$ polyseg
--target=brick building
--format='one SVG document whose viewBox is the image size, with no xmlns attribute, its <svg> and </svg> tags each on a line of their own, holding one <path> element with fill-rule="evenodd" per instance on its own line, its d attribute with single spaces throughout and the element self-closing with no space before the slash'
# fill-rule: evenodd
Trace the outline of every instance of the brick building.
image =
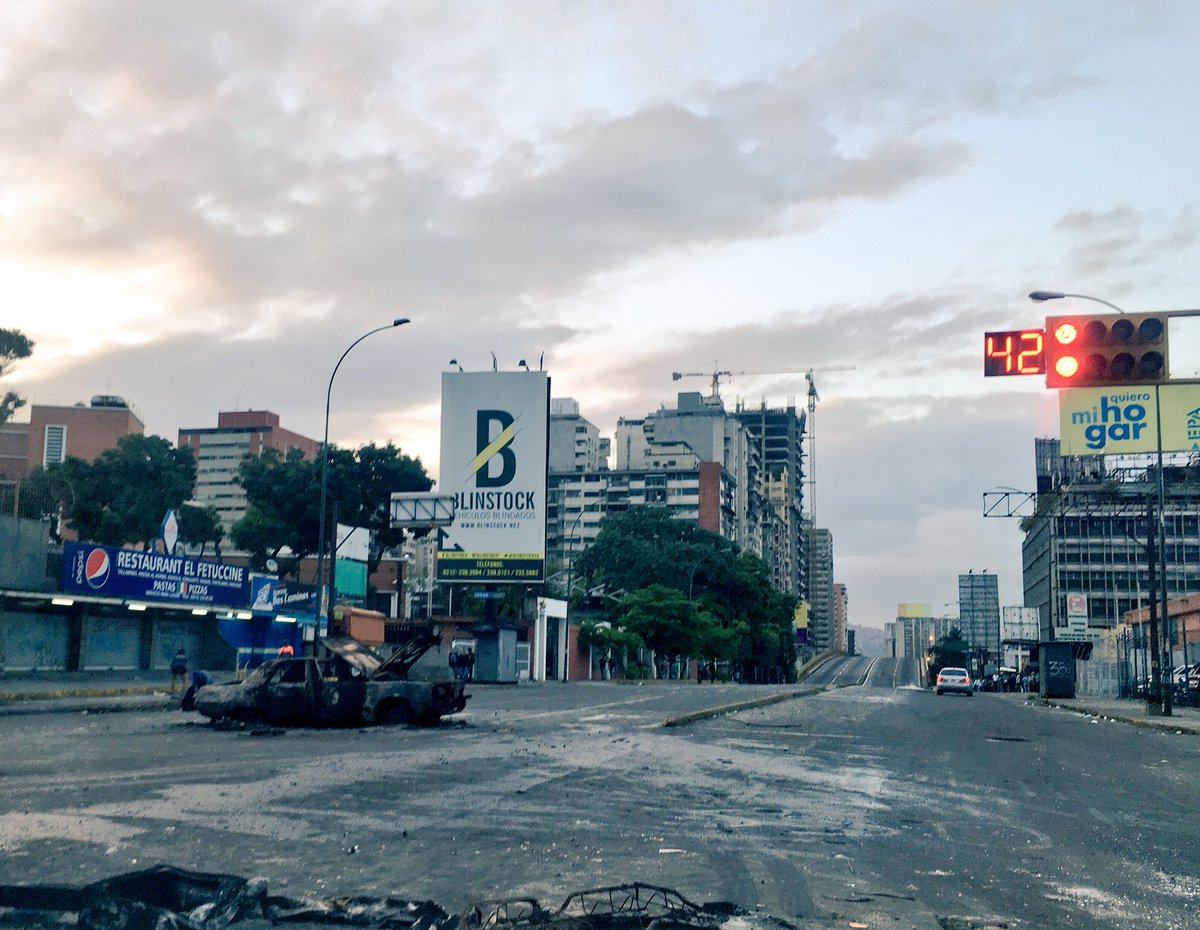
<svg viewBox="0 0 1200 930">
<path fill-rule="evenodd" d="M 32 404 L 29 408 L 30 418 L 28 422 L 11 422 L 0 428 L 0 484 L 13 486 L 37 468 L 62 462 L 69 456 L 91 462 L 106 450 L 114 448 L 122 436 L 144 434 L 144 424 L 123 398 L 108 395 L 95 395 L 87 406 L 82 403 L 66 406 Z"/>
<path fill-rule="evenodd" d="M 269 411 L 248 411 L 218 412 L 218 425 L 214 428 L 180 429 L 178 436 L 178 447 L 192 449 L 197 465 L 197 476 L 193 498 L 200 506 L 212 506 L 217 510 L 226 534 L 245 513 L 248 505 L 245 491 L 237 481 L 240 463 L 246 455 L 260 456 L 268 449 L 275 449 L 285 456 L 291 449 L 299 449 L 306 458 L 315 458 L 320 447 L 317 441 L 281 427 L 279 415 Z"/>
</svg>

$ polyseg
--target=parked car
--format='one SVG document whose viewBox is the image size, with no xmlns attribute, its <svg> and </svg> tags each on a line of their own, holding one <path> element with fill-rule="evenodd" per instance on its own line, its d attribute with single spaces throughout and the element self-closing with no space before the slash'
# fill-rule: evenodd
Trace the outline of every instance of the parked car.
<svg viewBox="0 0 1200 930">
<path fill-rule="evenodd" d="M 935 686 L 936 694 L 941 695 L 947 692 L 963 693 L 970 697 L 973 693 L 973 684 L 966 668 L 944 667 L 937 673 Z"/>
<path fill-rule="evenodd" d="M 435 724 L 441 717 L 462 711 L 469 696 L 464 693 L 464 682 L 455 680 L 425 681 L 407 679 L 410 668 L 438 640 L 424 633 L 404 644 L 386 660 L 352 637 L 327 637 L 317 641 L 326 654 L 319 657 L 279 657 L 262 664 L 239 683 L 205 685 L 194 694 L 194 710 L 211 719 L 252 720 L 278 724 L 326 725 L 356 725 L 378 723 Z"/>
</svg>

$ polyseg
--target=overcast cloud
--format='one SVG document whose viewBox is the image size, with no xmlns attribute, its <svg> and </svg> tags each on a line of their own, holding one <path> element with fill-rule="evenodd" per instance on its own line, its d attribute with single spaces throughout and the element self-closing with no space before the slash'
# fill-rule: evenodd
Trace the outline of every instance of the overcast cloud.
<svg viewBox="0 0 1200 930">
<path fill-rule="evenodd" d="M 452 357 L 471 370 L 544 358 L 558 396 L 573 396 L 604 432 L 708 382 L 671 380 L 671 372 L 855 367 L 818 374 L 818 519 L 835 533 L 835 576 L 850 587 L 852 622 L 879 626 L 901 601 L 952 602 L 959 571 L 999 571 L 1004 602 L 1020 601 L 1019 535 L 1010 523 L 981 518 L 981 491 L 1000 485 L 1031 486 L 1033 437 L 1055 433 L 1054 397 L 1039 384 L 983 382 L 980 360 L 982 330 L 1039 324 L 1046 311 L 1023 299 L 1035 287 L 1081 291 L 1136 309 L 1195 306 L 1198 280 L 1194 97 L 1199 10 L 1185 3 L 1023 5 L 953 1 L 868 4 L 765 2 L 242 3 L 164 4 L 155 0 L 30 1 L 0 9 L 0 325 L 22 328 L 38 346 L 6 384 L 39 403 L 72 403 L 102 392 L 126 395 L 155 434 L 214 424 L 220 409 L 271 408 L 289 428 L 319 437 L 327 377 L 342 349 L 366 330 L 405 315 L 412 324 L 363 343 L 337 377 L 330 434 L 341 444 L 394 441 L 436 467 L 439 375 Z M 721 388 L 728 404 L 804 402 L 803 375 L 737 375 Z"/>
</svg>

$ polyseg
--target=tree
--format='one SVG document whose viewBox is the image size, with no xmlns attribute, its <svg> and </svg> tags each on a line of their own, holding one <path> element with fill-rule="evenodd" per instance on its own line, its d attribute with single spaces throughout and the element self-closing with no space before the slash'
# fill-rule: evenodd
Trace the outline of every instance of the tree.
<svg viewBox="0 0 1200 930">
<path fill-rule="evenodd" d="M 738 620 L 727 626 L 722 624 L 713 614 L 702 612 L 698 615 L 695 637 L 695 653 L 697 657 L 719 663 L 732 661 L 738 658 L 738 650 L 742 643 L 748 639 L 750 626 L 744 621 Z"/>
<path fill-rule="evenodd" d="M 695 605 L 677 591 L 662 584 L 652 584 L 644 589 L 626 594 L 621 608 L 619 626 L 640 639 L 658 655 L 666 656 L 672 662 L 679 657 L 696 655 L 697 627 Z"/>
<path fill-rule="evenodd" d="M 199 507 L 194 505 L 184 504 L 178 509 L 179 541 L 187 545 L 201 545 L 200 557 L 202 558 L 209 543 L 213 543 L 216 556 L 220 559 L 220 545 L 225 535 L 218 511 L 212 506 Z"/>
<path fill-rule="evenodd" d="M 689 623 L 695 626 L 703 624 L 702 616 L 710 616 L 715 627 L 707 631 L 707 647 L 740 662 L 743 677 L 747 680 L 762 680 L 777 675 L 780 668 L 789 679 L 794 671 L 795 653 L 792 629 L 793 598 L 773 589 L 766 565 L 754 554 L 739 552 L 731 542 L 688 521 L 677 520 L 664 508 L 637 508 L 605 518 L 595 543 L 578 558 L 577 570 L 587 589 L 602 587 L 611 592 L 636 593 L 656 585 L 673 590 L 694 609 Z M 608 617 L 616 623 L 621 616 L 623 607 L 608 607 Z"/>
<path fill-rule="evenodd" d="M 601 653 L 601 663 L 602 677 L 607 681 L 613 669 L 612 658 L 614 653 L 621 655 L 621 666 L 626 665 L 629 649 L 643 649 L 647 645 L 637 634 L 605 621 L 586 620 L 580 625 L 579 642 L 583 648 Z"/>
<path fill-rule="evenodd" d="M 35 344 L 17 329 L 0 328 L 0 378 L 8 373 L 15 362 L 30 356 Z M 25 404 L 25 400 L 11 390 L 0 396 L 0 425 L 7 423 L 18 409 Z"/>
<path fill-rule="evenodd" d="M 653 584 L 667 585 L 689 597 L 703 591 L 709 581 L 721 577 L 724 569 L 736 558 L 736 550 L 732 543 L 687 521 L 674 519 L 667 508 L 638 507 L 605 518 L 597 539 L 577 560 L 577 575 L 590 589 L 602 584 L 609 592 L 641 590 Z"/>
<path fill-rule="evenodd" d="M 231 528 L 230 537 L 235 546 L 250 553 L 250 564 L 258 570 L 265 570 L 266 559 L 277 557 L 281 549 L 288 548 L 298 560 L 315 551 L 318 531 L 318 504 L 313 489 L 320 486 L 320 464 L 305 459 L 300 449 L 291 449 L 285 456 L 275 449 L 267 449 L 259 456 L 247 455 L 239 465 L 239 481 L 246 491 L 249 506 L 241 519 Z"/>
<path fill-rule="evenodd" d="M 262 569 L 267 558 L 276 557 L 286 546 L 297 560 L 316 552 L 319 526 L 319 498 L 313 491 L 321 485 L 321 462 L 304 459 L 299 450 L 292 450 L 285 456 L 270 448 L 260 456 L 247 456 L 240 465 L 239 481 L 246 490 L 249 505 L 246 515 L 232 528 L 231 537 L 235 545 L 250 552 L 252 564 Z M 390 497 L 393 492 L 425 492 L 433 485 L 420 463 L 389 443 L 384 446 L 367 445 L 355 451 L 329 448 L 327 527 L 335 522 L 372 530 L 373 540 L 368 561 L 368 572 L 375 571 L 384 552 L 402 543 L 406 532 L 390 526 Z"/>
<path fill-rule="evenodd" d="M 966 667 L 968 662 L 969 646 L 965 640 L 959 628 L 955 627 L 945 634 L 938 638 L 929 651 L 928 673 L 931 683 L 943 667 Z"/>
<path fill-rule="evenodd" d="M 177 509 L 191 496 L 197 470 L 190 449 L 173 447 L 167 440 L 157 436 L 127 435 L 118 440 L 116 447 L 107 450 L 91 463 L 71 457 L 48 471 L 69 490 L 70 500 L 65 513 L 66 522 L 84 539 L 107 545 L 119 546 L 129 543 L 149 543 L 158 536 L 162 519 L 168 510 Z"/>
</svg>

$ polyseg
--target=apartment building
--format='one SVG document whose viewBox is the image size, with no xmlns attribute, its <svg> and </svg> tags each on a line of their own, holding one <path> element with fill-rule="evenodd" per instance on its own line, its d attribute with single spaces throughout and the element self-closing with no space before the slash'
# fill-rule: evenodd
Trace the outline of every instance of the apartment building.
<svg viewBox="0 0 1200 930">
<path fill-rule="evenodd" d="M 199 505 L 213 507 L 217 511 L 226 534 L 245 513 L 248 506 L 245 491 L 237 481 L 240 462 L 248 455 L 260 456 L 268 449 L 275 449 L 284 455 L 296 448 L 307 458 L 315 458 L 319 450 L 319 442 L 281 427 L 279 415 L 269 411 L 247 411 L 218 412 L 218 425 L 214 428 L 180 429 L 178 436 L 178 446 L 192 449 L 197 465 L 197 476 L 193 499 Z"/>
</svg>

